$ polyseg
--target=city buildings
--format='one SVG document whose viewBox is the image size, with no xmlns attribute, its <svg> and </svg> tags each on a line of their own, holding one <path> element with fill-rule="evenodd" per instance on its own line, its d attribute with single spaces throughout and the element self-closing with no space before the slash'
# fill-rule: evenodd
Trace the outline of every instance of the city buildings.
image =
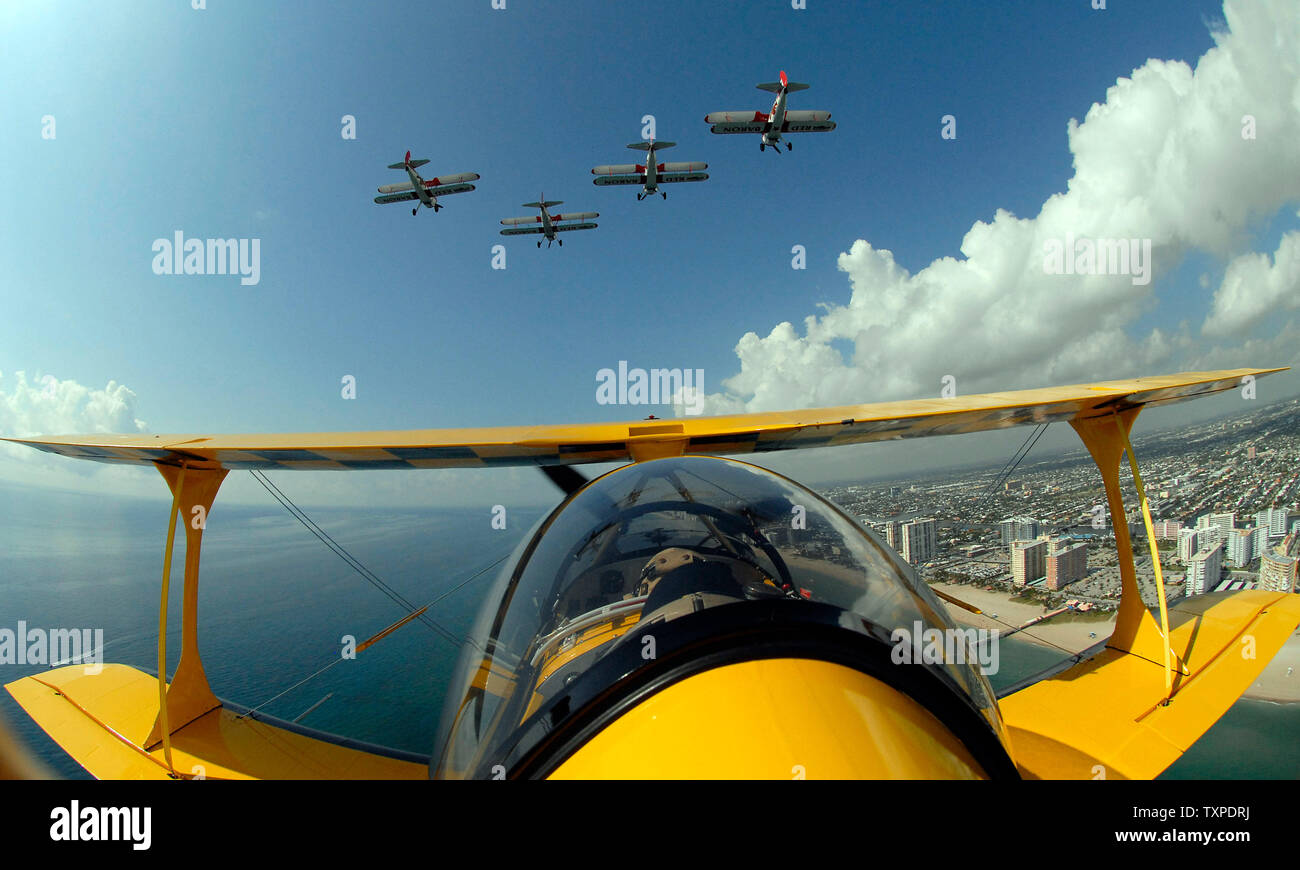
<svg viewBox="0 0 1300 870">
<path fill-rule="evenodd" d="M 1188 597 L 1213 590 L 1218 584 L 1222 568 L 1223 550 L 1223 543 L 1216 543 L 1211 547 L 1202 549 L 1189 562 L 1186 576 L 1185 595 Z"/>
<path fill-rule="evenodd" d="M 913 520 L 901 526 L 902 554 L 905 560 L 914 565 L 929 561 L 935 557 L 937 541 L 935 520 L 930 518 Z"/>
<path fill-rule="evenodd" d="M 1052 551 L 1045 557 L 1046 587 L 1051 590 L 1058 590 L 1073 582 L 1083 579 L 1087 574 L 1087 544 L 1082 542 L 1075 543 L 1067 539 L 1054 539 L 1050 544 Z"/>
<path fill-rule="evenodd" d="M 902 549 L 901 522 L 896 520 L 892 520 L 885 523 L 885 538 L 888 545 L 897 551 L 901 553 Z"/>
<path fill-rule="evenodd" d="M 1039 524 L 1037 520 L 1024 515 L 1004 520 L 1000 524 L 1003 545 L 1009 545 L 1016 541 L 1036 539 L 1039 535 Z"/>
<path fill-rule="evenodd" d="M 1045 576 L 1048 541 L 1044 539 L 1031 541 L 1021 540 L 1011 542 L 1011 570 L 1013 582 L 1018 586 L 1024 586 Z"/>
<path fill-rule="evenodd" d="M 1227 536 L 1226 556 L 1228 563 L 1236 567 L 1245 567 L 1255 558 L 1256 529 L 1232 529 Z"/>
<path fill-rule="evenodd" d="M 1289 593 L 1295 591 L 1297 576 L 1297 566 L 1298 560 L 1294 557 L 1267 552 L 1261 556 L 1261 567 L 1258 588 L 1264 590 Z"/>
<path fill-rule="evenodd" d="M 1153 523 L 1155 534 L 1158 539 L 1178 539 L 1183 525 L 1181 521 L 1173 520 L 1161 520 Z M 1167 497 L 1167 494 L 1162 494 L 1162 497 Z"/>
<path fill-rule="evenodd" d="M 1267 537 L 1279 537 L 1287 534 L 1287 525 L 1289 517 L 1289 511 L 1285 509 L 1270 508 L 1255 514 L 1256 527 L 1267 528 Z"/>
</svg>

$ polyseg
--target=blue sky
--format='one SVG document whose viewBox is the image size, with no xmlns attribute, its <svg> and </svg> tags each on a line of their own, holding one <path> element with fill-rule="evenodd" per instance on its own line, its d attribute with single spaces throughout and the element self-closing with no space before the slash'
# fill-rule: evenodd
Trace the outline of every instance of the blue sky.
<svg viewBox="0 0 1300 870">
<path fill-rule="evenodd" d="M 122 430 L 138 419 L 153 433 L 400 429 L 626 419 L 672 410 L 596 404 L 596 371 L 618 365 L 701 368 L 716 411 L 873 401 L 937 393 L 936 371 L 953 371 L 969 392 L 1182 370 L 1192 364 L 1283 365 L 1294 363 L 1294 271 L 1274 275 L 1277 315 L 1239 317 L 1207 339 L 1205 329 L 1230 262 L 1256 253 L 1272 257 L 1300 225 L 1295 157 L 1300 106 L 1261 98 L 1297 86 L 1295 63 L 1274 73 L 1244 73 L 1242 112 L 1260 113 L 1259 146 L 1243 159 L 1207 150 L 1194 105 L 1143 114 L 1140 91 L 1109 104 L 1140 119 L 1138 138 L 1167 125 L 1164 163 L 1236 167 L 1241 217 L 1189 184 L 1187 210 L 1227 215 L 1219 228 L 1168 214 L 1166 190 L 1139 190 L 1156 207 L 1113 225 L 1156 238 L 1164 256 L 1151 287 L 1130 295 L 1119 318 L 1070 302 L 1117 289 L 1060 284 L 1061 316 L 1093 327 L 1048 345 L 1100 346 L 1098 336 L 1120 336 L 1120 351 L 976 359 L 1004 339 L 973 326 L 946 342 L 938 324 L 913 355 L 894 346 L 884 364 L 867 346 L 879 341 L 860 324 L 802 336 L 805 318 L 839 308 L 837 324 L 863 317 L 880 250 L 914 277 L 943 257 L 977 260 L 966 235 L 1001 209 L 1027 221 L 1071 186 L 1080 154 L 1091 167 L 1120 165 L 1140 144 L 1108 156 L 1105 129 L 1073 150 L 1067 130 L 1151 57 L 1197 64 L 1241 9 L 1233 57 L 1240 66 L 1263 33 L 1294 49 L 1295 24 L 1267 27 L 1287 3 L 1163 2 L 967 3 L 750 2 L 551 2 L 355 3 L 209 2 L 199 11 L 186 2 L 4 4 L 0 76 L 11 85 L 0 100 L 0 182 L 6 192 L 0 236 L 0 425 L 8 435 L 63 424 Z M 837 131 L 795 136 L 793 153 L 759 153 L 756 136 L 712 136 L 702 116 L 713 110 L 767 110 L 771 97 L 753 88 L 781 71 L 813 88 L 791 96 L 791 108 L 831 110 Z M 708 161 L 709 182 L 669 187 L 668 200 L 635 201 L 634 188 L 592 186 L 591 166 L 629 161 L 646 113 L 677 147 L 663 159 Z M 259 238 L 261 282 L 243 287 L 235 276 L 155 276 L 151 244 L 180 230 L 189 238 Z M 478 190 L 446 199 L 442 213 L 373 204 L 376 186 L 404 179 L 386 167 L 406 152 L 432 160 L 424 174 L 479 172 Z M 599 230 L 569 234 L 562 250 L 498 235 L 500 221 L 543 193 L 567 209 L 600 211 Z M 69 405 L 45 407 L 17 386 L 17 372 L 79 389 Z M 1114 217 L 1137 195 L 1104 182 L 1082 209 Z M 767 359 L 738 384 L 737 344 L 751 331 Z M 0 478 L 17 479 L 43 458 L 0 454 Z M 1151 330 L 1173 333 L 1186 324 L 1181 346 L 1152 350 Z M 947 346 L 962 350 L 933 369 L 916 361 Z M 898 335 L 922 326 L 902 315 L 882 325 Z M 357 399 L 340 398 L 342 376 L 357 377 Z M 957 139 L 940 138 L 943 115 L 956 116 Z M 791 269 L 792 245 L 805 246 L 807 269 Z M 1300 388 L 1291 374 L 1275 378 L 1278 396 Z M 795 337 L 765 340 L 782 321 L 793 324 Z M 356 139 L 341 137 L 343 115 L 356 117 Z M 490 268 L 496 244 L 506 247 L 506 269 Z M 970 451 L 996 453 L 1023 432 Z M 872 249 L 841 269 L 856 240 Z M 827 347 L 842 354 L 842 366 L 821 363 Z M 1080 235 L 1108 223 L 1079 218 Z M 835 476 L 822 459 L 811 476 Z"/>
</svg>

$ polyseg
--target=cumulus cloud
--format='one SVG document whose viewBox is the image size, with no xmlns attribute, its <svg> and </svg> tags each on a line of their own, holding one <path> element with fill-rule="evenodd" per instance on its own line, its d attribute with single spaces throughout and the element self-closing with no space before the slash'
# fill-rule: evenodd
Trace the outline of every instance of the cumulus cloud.
<svg viewBox="0 0 1300 870">
<path fill-rule="evenodd" d="M 1202 327 L 1202 333 L 1209 337 L 1234 337 L 1246 334 L 1271 315 L 1277 315 L 1300 307 L 1300 232 L 1291 232 L 1284 235 L 1272 259 L 1266 253 L 1250 253 L 1236 257 L 1227 267 L 1223 281 L 1214 296 L 1212 309 Z"/>
<path fill-rule="evenodd" d="M 1296 306 L 1297 234 L 1287 234 L 1270 264 L 1266 255 L 1244 253 L 1251 228 L 1300 198 L 1300 23 L 1293 0 L 1226 0 L 1226 30 L 1213 34 L 1215 45 L 1192 67 L 1180 61 L 1150 60 L 1108 89 L 1104 102 L 1093 105 L 1082 122 L 1070 119 L 1067 136 L 1075 167 L 1065 192 L 1051 196 L 1031 220 L 998 209 L 991 222 L 976 222 L 961 241 L 961 258 L 941 257 L 914 274 L 898 265 L 890 252 L 859 239 L 837 259 L 851 286 L 850 300 L 804 319 L 802 333 L 787 321 L 764 337 L 748 332 L 735 347 L 742 369 L 706 401 L 706 412 L 719 413 L 864 402 L 938 393 L 943 375 L 953 374 L 962 393 L 1101 379 L 1196 367 L 1196 362 L 1241 356 L 1244 333 L 1280 306 Z M 1134 336 L 1126 330 L 1160 298 L 1193 290 L 1160 281 L 1192 250 L 1232 259 L 1199 339 L 1184 322 Z M 1111 248 L 1111 268 L 1102 270 L 1099 258 L 1079 259 L 1061 275 L 1047 255 L 1053 248 L 1077 251 L 1078 240 L 1150 240 L 1151 281 L 1141 282 L 1137 261 L 1118 274 Z M 1273 353 L 1263 362 L 1289 362 L 1296 348 L 1281 338 L 1295 331 L 1288 323 L 1274 339 L 1249 342 L 1253 351 Z M 1229 349 L 1206 346 L 1206 339 L 1234 339 Z M 848 358 L 838 349 L 846 342 L 853 348 Z M 1144 244 L 1130 250 L 1140 259 Z"/>
<path fill-rule="evenodd" d="M 148 426 L 136 416 L 137 395 L 126 386 L 110 380 L 104 389 L 89 388 L 71 379 L 60 379 L 48 374 L 40 374 L 30 379 L 23 370 L 7 376 L 0 371 L 0 437 L 27 437 L 40 435 L 145 432 Z M 104 477 L 106 485 L 126 494 L 138 495 L 146 491 L 138 485 L 147 476 L 135 467 L 110 468 L 99 463 L 75 461 L 15 444 L 0 443 L 0 477 L 13 482 L 50 488 L 83 488 L 90 477 Z"/>
<path fill-rule="evenodd" d="M 100 433 L 133 433 L 147 431 L 147 424 L 136 418 L 136 394 L 124 385 L 110 381 L 103 390 L 86 387 L 72 380 L 61 380 L 46 373 L 29 381 L 25 371 L 19 371 L 7 380 L 0 371 L 0 434 L 21 437 L 44 434 Z"/>
</svg>

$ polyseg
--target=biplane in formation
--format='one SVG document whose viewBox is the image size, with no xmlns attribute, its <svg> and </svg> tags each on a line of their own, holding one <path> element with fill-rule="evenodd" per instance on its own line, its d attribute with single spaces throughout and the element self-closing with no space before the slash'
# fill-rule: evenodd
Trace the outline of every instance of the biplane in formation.
<svg viewBox="0 0 1300 870">
<path fill-rule="evenodd" d="M 1110 638 L 997 696 L 972 656 L 898 658 L 899 632 L 951 637 L 955 627 L 944 602 L 876 535 L 808 487 L 733 457 L 1066 421 L 1077 433 L 1098 466 L 1111 517 L 1128 517 L 1121 491 L 1121 460 L 1127 454 L 1151 552 L 1157 545 L 1129 434 L 1142 409 L 1220 393 L 1277 368 L 1190 373 L 991 394 L 780 412 L 597 424 L 294 435 L 96 435 L 6 439 L 76 459 L 155 466 L 172 491 L 171 520 L 165 536 L 161 625 L 165 625 L 171 555 L 179 519 L 186 548 L 180 660 L 170 677 L 114 663 L 93 674 L 77 664 L 25 677 L 5 687 L 36 723 L 93 776 L 104 778 L 241 778 L 577 778 L 716 777 L 935 778 L 1148 778 L 1162 772 L 1230 708 L 1300 623 L 1300 595 L 1257 590 L 1201 594 L 1168 606 L 1156 559 L 1159 608 L 1149 611 L 1140 595 L 1127 521 L 1114 525 L 1123 594 Z M 258 714 L 213 696 L 197 646 L 200 525 L 186 521 L 201 510 L 211 523 L 213 501 L 227 473 L 250 469 L 439 469 L 538 465 L 565 494 L 505 562 L 465 643 L 427 757 L 349 741 Z M 587 463 L 623 463 L 591 481 L 575 467 Z M 166 633 L 159 636 L 158 661 L 166 663 Z M 1242 637 L 1250 637 L 1256 655 L 1242 655 Z"/>
<path fill-rule="evenodd" d="M 789 93 L 809 89 L 809 84 L 789 82 L 783 69 L 779 75 L 779 81 L 757 84 L 759 89 L 777 94 L 769 112 L 725 111 L 708 113 L 704 121 L 712 125 L 711 131 L 716 134 L 756 133 L 761 135 L 760 152 L 770 144 L 776 153 L 780 153 L 779 144 L 783 134 L 799 132 L 824 132 L 836 129 L 836 123 L 830 120 L 831 112 L 816 110 L 787 110 L 787 98 Z M 787 150 L 792 150 L 792 142 L 786 141 Z"/>
<path fill-rule="evenodd" d="M 415 170 L 429 163 L 428 159 L 412 160 L 409 149 L 405 155 L 404 161 L 389 165 L 388 169 L 405 170 L 408 175 L 408 181 L 378 187 L 379 196 L 375 197 L 374 202 L 381 204 L 419 200 L 411 212 L 414 217 L 422 205 L 438 212 L 443 207 L 436 199 L 441 196 L 473 191 L 475 186 L 469 183 L 481 177 L 476 173 L 463 173 L 440 176 L 426 180 Z"/>
<path fill-rule="evenodd" d="M 501 235 L 544 234 L 548 249 L 553 241 L 558 241 L 561 247 L 564 240 L 556 238 L 558 232 L 595 229 L 598 225 L 590 221 L 600 216 L 595 212 L 585 212 L 561 214 L 550 214 L 549 208 L 562 204 L 562 201 L 546 201 L 543 194 L 537 202 L 524 203 L 522 207 L 539 208 L 541 213 L 537 216 L 506 218 L 500 222 L 509 228 L 500 231 Z M 520 226 L 526 224 L 539 224 L 536 226 Z M 537 247 L 541 248 L 541 240 L 537 241 Z"/>
<path fill-rule="evenodd" d="M 708 169 L 708 164 L 701 162 L 674 162 L 660 163 L 656 161 L 656 152 L 675 146 L 675 142 L 658 142 L 651 140 L 626 145 L 630 149 L 648 152 L 645 164 L 602 165 L 592 168 L 592 174 L 598 176 L 593 182 L 597 186 L 608 185 L 639 184 L 644 188 L 637 195 L 638 202 L 658 192 L 666 200 L 667 193 L 658 189 L 659 184 L 705 181 L 709 175 L 701 170 Z"/>
</svg>

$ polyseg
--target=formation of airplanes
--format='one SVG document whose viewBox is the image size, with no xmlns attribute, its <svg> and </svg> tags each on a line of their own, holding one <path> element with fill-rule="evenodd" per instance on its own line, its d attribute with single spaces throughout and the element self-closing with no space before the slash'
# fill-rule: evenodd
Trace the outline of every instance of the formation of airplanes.
<svg viewBox="0 0 1300 870">
<path fill-rule="evenodd" d="M 808 84 L 789 81 L 785 71 L 781 71 L 777 82 L 759 83 L 758 88 L 776 95 L 769 112 L 710 112 L 704 119 L 716 134 L 755 133 L 761 135 L 760 152 L 770 144 L 778 154 L 783 134 L 803 132 L 827 132 L 836 128 L 827 111 L 791 110 L 787 108 L 788 94 L 809 88 Z M 646 153 L 645 163 L 604 165 L 592 168 L 595 185 L 641 185 L 637 198 L 640 202 L 658 192 L 665 201 L 668 193 L 659 189 L 662 184 L 706 181 L 708 164 L 703 162 L 659 162 L 655 155 L 677 143 L 652 140 L 628 144 L 628 148 Z M 439 196 L 472 191 L 479 175 L 473 172 L 439 176 L 426 180 L 415 170 L 431 161 L 424 159 L 411 160 L 411 152 L 407 150 L 404 161 L 388 165 L 390 169 L 406 171 L 409 181 L 380 186 L 374 200 L 378 205 L 418 200 L 411 214 L 417 215 L 421 206 L 440 211 Z M 564 243 L 555 235 L 562 231 L 596 229 L 596 212 L 552 214 L 547 210 L 562 201 L 545 201 L 543 196 L 538 202 L 525 203 L 524 207 L 541 209 L 538 216 L 503 218 L 501 235 L 543 234 L 550 248 L 552 242 Z M 787 150 L 792 150 L 792 143 L 785 141 Z"/>
</svg>

